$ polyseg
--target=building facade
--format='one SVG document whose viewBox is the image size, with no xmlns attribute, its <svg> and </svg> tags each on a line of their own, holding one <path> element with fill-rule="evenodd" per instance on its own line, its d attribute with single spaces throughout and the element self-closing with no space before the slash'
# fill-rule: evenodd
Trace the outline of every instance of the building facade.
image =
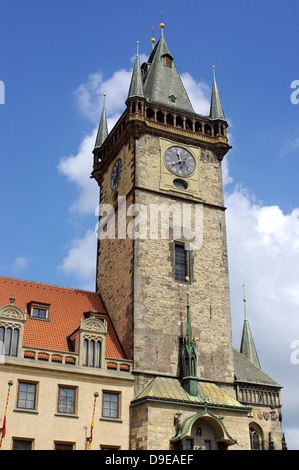
<svg viewBox="0 0 299 470">
<path fill-rule="evenodd" d="M 0 370 L 0 389 L 3 402 L 8 386 L 9 402 L 2 426 L 2 449 L 22 448 L 41 449 L 69 448 L 76 449 L 169 450 L 286 449 L 281 423 L 281 385 L 262 371 L 246 314 L 240 351 L 233 349 L 231 322 L 228 263 L 221 162 L 230 148 L 227 136 L 227 126 L 214 73 L 209 116 L 199 115 L 194 111 L 164 37 L 164 26 L 161 22 L 161 37 L 157 43 L 151 38 L 152 51 L 147 62 L 140 64 L 138 48 L 125 110 L 109 134 L 104 103 L 94 150 L 93 177 L 100 186 L 100 211 L 98 234 L 96 293 L 87 292 L 5 278 L 0 278 L 0 344 L 2 348 Z"/>
</svg>

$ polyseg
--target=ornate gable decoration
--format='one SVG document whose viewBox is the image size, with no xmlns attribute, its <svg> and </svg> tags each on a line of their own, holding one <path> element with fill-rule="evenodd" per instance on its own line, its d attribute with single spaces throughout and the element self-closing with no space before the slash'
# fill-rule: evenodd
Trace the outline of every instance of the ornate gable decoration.
<svg viewBox="0 0 299 470">
<path fill-rule="evenodd" d="M 24 312 L 18 307 L 12 304 L 4 306 L 0 309 L 0 321 L 18 321 L 22 323 L 25 323 L 26 319 L 26 313 Z"/>
</svg>

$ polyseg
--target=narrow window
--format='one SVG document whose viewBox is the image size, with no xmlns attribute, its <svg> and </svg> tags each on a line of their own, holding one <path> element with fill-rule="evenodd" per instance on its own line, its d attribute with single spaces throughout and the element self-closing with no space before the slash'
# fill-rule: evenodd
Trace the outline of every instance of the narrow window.
<svg viewBox="0 0 299 470">
<path fill-rule="evenodd" d="M 171 69 L 172 67 L 172 65 L 173 61 L 170 55 L 165 55 L 163 56 L 162 57 L 162 62 L 163 66 Z"/>
<path fill-rule="evenodd" d="M 187 270 L 187 262 L 186 251 L 183 244 L 175 244 L 175 280 L 182 282 L 186 282 Z"/>
<path fill-rule="evenodd" d="M 84 339 L 83 344 L 83 366 L 94 367 L 96 367 L 100 368 L 101 366 L 101 342 L 92 340 Z"/>
<path fill-rule="evenodd" d="M 19 335 L 19 330 L 15 328 L 13 331 L 12 343 L 11 350 L 11 356 L 17 356 L 18 347 Z"/>
<path fill-rule="evenodd" d="M 23 382 L 19 382 L 18 403 L 17 405 L 19 407 L 17 408 L 35 410 L 36 396 L 36 384 Z"/>
<path fill-rule="evenodd" d="M 4 327 L 0 327 L 0 355 L 3 355 L 4 347 L 4 341 L 5 331 Z"/>
<path fill-rule="evenodd" d="M 58 412 L 63 413 L 70 414 L 74 414 L 75 412 L 75 395 L 76 389 L 74 388 L 65 387 L 59 386 L 58 408 Z"/>
<path fill-rule="evenodd" d="M 7 328 L 6 330 L 5 341 L 5 355 L 10 355 L 11 346 L 12 330 L 11 328 Z"/>
<path fill-rule="evenodd" d="M 103 392 L 103 411 L 102 416 L 106 418 L 112 418 L 116 419 L 119 418 L 119 393 L 105 392 Z"/>
</svg>

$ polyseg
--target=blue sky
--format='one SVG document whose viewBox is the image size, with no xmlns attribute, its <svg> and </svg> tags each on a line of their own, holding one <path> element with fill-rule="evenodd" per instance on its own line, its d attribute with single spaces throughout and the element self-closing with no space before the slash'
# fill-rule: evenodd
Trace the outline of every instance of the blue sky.
<svg viewBox="0 0 299 470">
<path fill-rule="evenodd" d="M 1 199 L 0 212 L 2 223 L 0 235 L 1 246 L 0 275 L 72 287 L 94 289 L 95 244 L 94 233 L 98 192 L 95 182 L 89 178 L 92 162 L 92 150 L 101 110 L 103 92 L 108 93 L 106 102 L 109 129 L 124 109 L 136 48 L 136 40 L 140 41 L 140 55 L 149 56 L 151 48 L 150 41 L 153 26 L 156 40 L 160 37 L 159 22 L 162 9 L 165 38 L 196 111 L 207 113 L 212 82 L 212 65 L 216 65 L 216 76 L 225 114 L 229 122 L 230 143 L 233 147 L 224 162 L 224 171 L 234 346 L 239 347 L 243 320 L 242 283 L 246 283 L 247 310 L 263 370 L 283 385 L 283 422 L 290 448 L 299 448 L 298 365 L 291 356 L 299 336 L 299 202 L 298 198 L 299 146 L 299 105 L 291 103 L 291 83 L 299 78 L 298 43 L 298 3 L 293 0 L 268 0 L 247 2 L 240 0 L 206 2 L 190 0 L 186 3 L 174 1 L 131 2 L 102 2 L 94 0 L 1 0 L 0 5 L 0 80 L 5 84 L 5 104 L 0 104 Z"/>
</svg>

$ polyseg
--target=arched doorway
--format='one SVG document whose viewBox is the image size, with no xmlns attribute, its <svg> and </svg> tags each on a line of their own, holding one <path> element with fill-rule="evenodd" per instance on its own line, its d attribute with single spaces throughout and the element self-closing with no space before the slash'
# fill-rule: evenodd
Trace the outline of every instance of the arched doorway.
<svg viewBox="0 0 299 470">
<path fill-rule="evenodd" d="M 181 430 L 171 441 L 178 448 L 185 450 L 226 450 L 228 446 L 236 444 L 236 440 L 230 436 L 222 422 L 218 417 L 208 410 L 204 410 L 202 413 L 198 413 L 186 419 L 182 424 Z"/>
</svg>

